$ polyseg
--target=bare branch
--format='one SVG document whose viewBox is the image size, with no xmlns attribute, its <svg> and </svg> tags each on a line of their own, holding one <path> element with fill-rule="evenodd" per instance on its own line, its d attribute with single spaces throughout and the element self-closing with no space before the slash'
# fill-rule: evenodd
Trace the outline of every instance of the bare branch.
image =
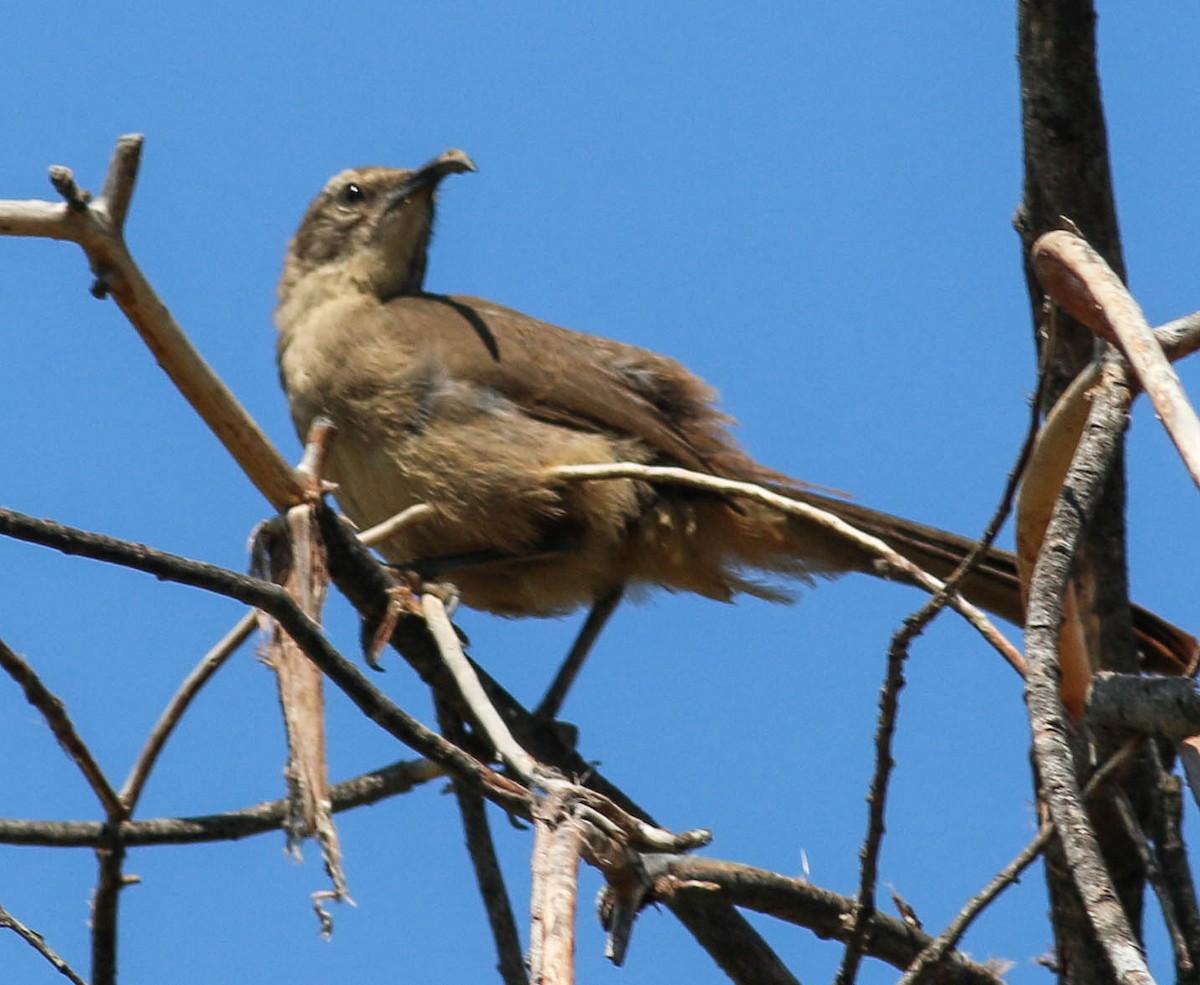
<svg viewBox="0 0 1200 985">
<path fill-rule="evenodd" d="M 123 236 L 126 218 L 132 199 L 144 144 L 144 135 L 132 134 L 119 137 L 106 177 L 101 198 L 115 234 Z"/>
<path fill-rule="evenodd" d="M 856 978 L 868 927 L 876 911 L 875 895 L 879 853 L 883 842 L 888 786 L 893 765 L 892 746 L 899 713 L 899 694 L 905 684 L 904 665 L 908 655 L 907 640 L 897 636 L 889 648 L 884 684 L 881 690 L 875 740 L 875 766 L 867 798 L 868 808 L 868 825 L 860 853 L 860 882 L 843 959 L 836 978 L 836 985 L 852 985 Z"/>
<path fill-rule="evenodd" d="M 1198 969 L 1192 964 L 1187 940 L 1174 906 L 1174 901 L 1159 867 L 1157 858 L 1150 847 L 1144 831 L 1139 823 L 1133 807 L 1124 791 L 1118 789 L 1113 792 L 1113 804 L 1135 847 L 1148 879 L 1155 892 L 1172 947 L 1176 968 L 1182 978 L 1194 978 Z"/>
<path fill-rule="evenodd" d="M 4 927 L 12 930 L 47 960 L 54 968 L 75 985 L 88 985 L 47 943 L 43 935 L 31 929 L 11 915 L 7 910 L 0 906 L 0 927 Z"/>
<path fill-rule="evenodd" d="M 271 504 L 281 511 L 304 500 L 305 492 L 290 466 L 191 343 L 128 252 L 123 235 L 123 225 L 136 177 L 142 138 L 132 134 L 119 139 L 100 200 L 91 201 L 77 189 L 68 169 L 54 169 L 56 184 L 68 194 L 68 204 L 59 205 L 38 201 L 0 201 L 0 234 L 43 237 L 75 242 L 83 248 L 99 283 L 94 293 L 110 293 L 172 381 Z"/>
<path fill-rule="evenodd" d="M 669 483 L 745 497 L 790 514 L 803 517 L 825 527 L 885 561 L 893 570 L 931 593 L 941 592 L 945 584 L 899 554 L 881 539 L 864 533 L 832 513 L 790 498 L 753 483 L 737 481 L 675 467 L 658 467 L 632 463 L 614 463 L 593 465 L 566 465 L 547 470 L 555 478 L 582 481 L 634 478 L 653 483 Z M 1002 656 L 1020 672 L 1024 663 L 1021 656 L 981 610 L 958 595 L 949 602 Z"/>
<path fill-rule="evenodd" d="M 1189 678 L 1145 677 L 1101 671 L 1095 675 L 1088 701 L 1087 722 L 1093 729 L 1119 732 L 1134 731 L 1144 735 L 1157 736 L 1177 743 L 1188 737 L 1200 734 L 1200 694 L 1195 681 Z"/>
<path fill-rule="evenodd" d="M 9 648 L 4 642 L 0 640 L 0 666 L 22 689 L 27 699 L 43 716 L 59 744 L 79 769 L 98 798 L 108 818 L 114 821 L 122 820 L 126 815 L 124 806 L 88 747 L 76 730 L 67 712 L 64 702 L 48 689 L 30 665 Z"/>
<path fill-rule="evenodd" d="M 528 816 L 528 793 L 461 751 L 397 707 L 352 664 L 330 644 L 321 627 L 306 616 L 284 590 L 268 582 L 133 543 L 30 517 L 12 510 L 0 509 L 0 533 L 74 554 L 102 560 L 149 573 L 156 577 L 223 595 L 267 611 L 334 683 L 338 685 L 366 716 L 407 745 L 455 773 L 504 808 Z"/>
<path fill-rule="evenodd" d="M 1043 286 L 1056 302 L 1064 306 L 1081 322 L 1120 348 L 1152 402 L 1160 419 L 1188 468 L 1194 482 L 1200 487 L 1200 421 L 1190 403 L 1179 379 L 1137 303 L 1114 272 L 1085 240 L 1070 232 L 1060 230 L 1044 234 L 1033 246 L 1031 261 Z"/>
<path fill-rule="evenodd" d="M 174 729 L 191 703 L 208 681 L 252 634 L 257 624 L 257 614 L 253 610 L 242 617 L 228 633 L 198 663 L 184 680 L 169 702 L 152 729 L 120 793 L 120 798 L 129 814 L 133 814 L 145 784 L 162 750 Z"/>
<path fill-rule="evenodd" d="M 497 950 L 499 972 L 505 985 L 528 985 L 528 978 L 518 930 L 511 902 L 492 838 L 484 801 L 477 793 L 451 783 L 462 819 L 466 842 Z M 461 719 L 444 701 L 436 700 L 437 716 L 444 736 L 459 747 L 466 748 L 471 738 L 464 727 Z"/>
<path fill-rule="evenodd" d="M 487 696 L 473 668 L 463 652 L 461 643 L 447 614 L 443 602 L 436 595 L 426 594 L 420 599 L 427 623 L 445 662 L 470 709 L 474 720 L 478 722 L 500 756 L 511 769 L 527 783 L 533 782 L 538 763 L 519 745 Z"/>
<path fill-rule="evenodd" d="M 93 985 L 116 985 L 120 893 L 129 883 L 123 871 L 126 849 L 117 831 L 110 825 L 105 842 L 96 851 L 98 870 L 97 884 L 92 899 L 90 927 L 92 936 L 92 963 L 91 974 Z"/>
<path fill-rule="evenodd" d="M 909 966 L 898 985 L 915 985 L 926 969 L 942 960 L 956 945 L 971 924 L 996 897 L 1019 879 L 1022 872 L 1044 851 L 1054 834 L 1054 826 L 1049 822 L 1044 822 L 1033 840 L 977 894 L 968 901 L 942 934 L 928 944 Z M 1089 798 L 1121 766 L 1125 764 L 1137 745 L 1137 741 L 1130 741 L 1121 747 L 1093 774 L 1084 790 L 1084 796 Z"/>
<path fill-rule="evenodd" d="M 1164 771 L 1152 744 L 1147 744 L 1148 752 L 1156 764 L 1159 776 L 1159 809 L 1151 816 L 1153 846 L 1166 891 L 1170 897 L 1186 946 L 1187 965 L 1191 974 L 1186 974 L 1183 967 L 1176 967 L 1176 980 L 1179 985 L 1195 985 L 1200 979 L 1200 912 L 1190 863 L 1182 836 L 1183 803 L 1182 780 Z"/>
<path fill-rule="evenodd" d="M 237 811 L 196 817 L 147 819 L 125 821 L 120 828 L 123 843 L 128 847 L 187 844 L 239 839 L 281 829 L 286 818 L 287 800 L 280 799 Z M 374 803 L 398 794 L 408 792 L 433 779 L 446 775 L 446 770 L 426 759 L 402 761 L 334 785 L 329 792 L 334 813 Z M 99 847 L 108 836 L 106 823 L 89 821 L 32 821 L 0 818 L 0 843 L 52 847 Z"/>
<path fill-rule="evenodd" d="M 1059 694 L 1058 650 L 1071 557 L 1107 475 L 1107 467 L 1118 444 L 1129 399 L 1120 367 L 1110 361 L 1092 407 L 1089 425 L 1074 457 L 1063 494 L 1053 514 L 1032 580 L 1026 626 L 1028 662 L 1027 699 L 1033 735 L 1033 752 L 1041 780 L 1041 791 L 1071 867 L 1074 882 L 1110 964 L 1119 981 L 1147 985 L 1152 979 L 1136 938 L 1121 907 L 1081 798 L 1072 754 L 1067 738 L 1070 728 Z"/>
<path fill-rule="evenodd" d="M 578 868 L 584 835 L 577 820 L 567 808 L 560 791 L 547 796 L 534 809 L 535 836 L 532 862 L 533 876 L 531 902 L 530 979 L 539 985 L 573 985 L 575 978 L 575 926 L 578 896 Z"/>
<path fill-rule="evenodd" d="M 646 867 L 654 881 L 654 897 L 673 907 L 688 900 L 708 906 L 725 903 L 751 909 L 809 929 L 823 938 L 847 941 L 854 901 L 803 881 L 751 866 L 689 855 L 646 856 Z M 878 913 L 872 917 L 864 953 L 904 970 L 932 940 L 929 935 L 894 918 Z M 999 985 L 999 975 L 953 951 L 943 965 L 931 970 L 933 981 Z"/>
</svg>

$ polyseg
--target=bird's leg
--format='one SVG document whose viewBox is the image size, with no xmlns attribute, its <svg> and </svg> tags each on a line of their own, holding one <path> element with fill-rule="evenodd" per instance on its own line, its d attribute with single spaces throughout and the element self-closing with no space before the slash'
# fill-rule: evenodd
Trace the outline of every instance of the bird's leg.
<svg viewBox="0 0 1200 985">
<path fill-rule="evenodd" d="M 549 687 L 535 711 L 535 716 L 545 721 L 553 721 L 557 716 L 570 688 L 574 682 L 594 644 L 621 600 L 624 590 L 621 586 L 599 597 L 594 603 L 577 637 Z"/>
</svg>

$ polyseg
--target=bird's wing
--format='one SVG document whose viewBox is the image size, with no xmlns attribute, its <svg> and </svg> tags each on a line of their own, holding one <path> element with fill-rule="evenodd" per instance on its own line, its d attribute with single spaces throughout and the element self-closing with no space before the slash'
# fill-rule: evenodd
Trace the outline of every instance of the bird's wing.
<svg viewBox="0 0 1200 985">
<path fill-rule="evenodd" d="M 424 295 L 394 298 L 380 309 L 380 315 L 417 342 L 453 380 L 466 380 L 501 394 L 530 416 L 567 427 L 635 438 L 653 450 L 655 461 L 722 475 L 759 481 L 786 481 L 786 477 L 753 463 L 726 432 L 730 420 L 715 408 L 716 392 L 678 362 L 634 346 L 565 329 L 482 299 L 458 296 Z"/>
</svg>

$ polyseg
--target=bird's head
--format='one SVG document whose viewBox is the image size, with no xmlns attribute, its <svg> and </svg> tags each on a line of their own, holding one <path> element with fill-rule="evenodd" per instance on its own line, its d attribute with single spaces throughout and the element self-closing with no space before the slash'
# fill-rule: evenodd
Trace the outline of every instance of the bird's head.
<svg viewBox="0 0 1200 985">
<path fill-rule="evenodd" d="M 289 247 L 279 291 L 281 302 L 299 282 L 314 274 L 326 274 L 346 285 L 384 301 L 400 295 L 419 293 L 423 287 L 428 245 L 432 235 L 437 187 L 447 175 L 477 170 L 473 160 L 462 151 L 450 150 L 414 170 L 370 166 L 343 171 L 329 181 L 309 207 Z"/>
</svg>

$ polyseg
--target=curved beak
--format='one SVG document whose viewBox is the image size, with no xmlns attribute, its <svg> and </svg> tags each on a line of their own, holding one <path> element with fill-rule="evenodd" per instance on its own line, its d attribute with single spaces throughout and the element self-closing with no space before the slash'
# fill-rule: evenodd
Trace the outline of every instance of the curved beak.
<svg viewBox="0 0 1200 985">
<path fill-rule="evenodd" d="M 428 189 L 431 193 L 443 179 L 452 174 L 478 171 L 477 167 L 471 158 L 463 151 L 456 149 L 450 149 L 411 172 L 403 182 L 388 195 L 386 206 L 387 212 L 397 207 L 419 192 Z"/>
</svg>

